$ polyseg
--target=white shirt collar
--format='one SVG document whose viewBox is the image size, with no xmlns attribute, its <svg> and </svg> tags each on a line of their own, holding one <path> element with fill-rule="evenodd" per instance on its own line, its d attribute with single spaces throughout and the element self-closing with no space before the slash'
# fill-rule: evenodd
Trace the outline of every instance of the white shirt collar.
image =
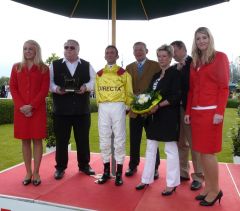
<svg viewBox="0 0 240 211">
<path fill-rule="evenodd" d="M 67 62 L 71 63 L 65 58 L 64 57 L 62 63 Z M 75 62 L 77 62 L 81 64 L 81 61 L 79 57 Z"/>
<path fill-rule="evenodd" d="M 146 57 L 143 61 L 139 62 L 137 61 L 136 60 L 136 64 L 139 64 L 140 63 L 142 67 L 142 64 L 143 66 L 146 61 L 147 59 Z"/>
</svg>

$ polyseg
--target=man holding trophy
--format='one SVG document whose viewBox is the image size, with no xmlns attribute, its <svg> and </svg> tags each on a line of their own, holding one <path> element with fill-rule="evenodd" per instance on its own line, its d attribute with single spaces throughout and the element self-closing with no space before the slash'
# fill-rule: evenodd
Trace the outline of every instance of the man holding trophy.
<svg viewBox="0 0 240 211">
<path fill-rule="evenodd" d="M 55 179 L 59 180 L 63 178 L 68 162 L 68 146 L 71 133 L 71 128 L 73 127 L 75 142 L 76 142 L 78 166 L 79 170 L 88 175 L 92 175 L 96 173 L 91 168 L 89 164 L 90 160 L 89 138 L 90 120 L 90 100 L 89 96 L 91 91 L 94 89 L 95 77 L 95 72 L 89 62 L 79 58 L 79 49 L 80 51 L 79 43 L 75 40 L 67 40 L 64 46 L 64 58 L 54 61 L 50 66 L 50 89 L 53 94 L 53 120 L 54 130 L 56 137 L 56 171 L 54 175 Z"/>
</svg>

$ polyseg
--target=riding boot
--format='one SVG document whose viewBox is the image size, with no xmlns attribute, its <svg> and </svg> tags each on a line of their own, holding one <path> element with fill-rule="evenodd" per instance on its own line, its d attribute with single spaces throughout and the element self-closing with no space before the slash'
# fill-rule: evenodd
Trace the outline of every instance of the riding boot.
<svg viewBox="0 0 240 211">
<path fill-rule="evenodd" d="M 117 164 L 117 168 L 115 181 L 115 185 L 117 186 L 121 186 L 123 183 L 122 177 L 122 173 L 123 165 L 121 164 Z"/>
<path fill-rule="evenodd" d="M 103 184 L 107 182 L 108 179 L 109 181 L 110 177 L 110 163 L 105 163 L 104 166 L 104 172 L 101 178 L 100 177 L 97 181 L 98 184 Z"/>
</svg>

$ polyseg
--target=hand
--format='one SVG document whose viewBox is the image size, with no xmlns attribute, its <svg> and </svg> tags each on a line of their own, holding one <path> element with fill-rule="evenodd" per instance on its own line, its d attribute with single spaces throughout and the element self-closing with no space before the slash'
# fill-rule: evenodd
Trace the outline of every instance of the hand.
<svg viewBox="0 0 240 211">
<path fill-rule="evenodd" d="M 32 106 L 30 105 L 22 105 L 24 106 L 20 107 L 20 112 L 21 112 L 25 115 L 31 112 L 32 112 Z"/>
<path fill-rule="evenodd" d="M 60 95 L 62 95 L 66 93 L 65 91 L 58 86 L 56 89 L 56 93 Z"/>
<path fill-rule="evenodd" d="M 188 125 L 191 123 L 190 119 L 190 115 L 186 115 L 185 114 L 184 119 L 185 124 L 189 124 Z"/>
<path fill-rule="evenodd" d="M 223 122 L 223 115 L 215 114 L 213 118 L 213 124 L 219 124 Z"/>
<path fill-rule="evenodd" d="M 149 113 L 152 114 L 156 112 L 158 110 L 159 106 L 160 105 L 157 105 L 153 107 Z"/>
<path fill-rule="evenodd" d="M 87 88 L 85 84 L 81 86 L 79 91 L 76 91 L 77 94 L 84 94 L 87 90 Z"/>
<path fill-rule="evenodd" d="M 32 112 L 30 112 L 25 114 L 24 113 L 25 117 L 31 117 L 32 116 Z"/>
</svg>

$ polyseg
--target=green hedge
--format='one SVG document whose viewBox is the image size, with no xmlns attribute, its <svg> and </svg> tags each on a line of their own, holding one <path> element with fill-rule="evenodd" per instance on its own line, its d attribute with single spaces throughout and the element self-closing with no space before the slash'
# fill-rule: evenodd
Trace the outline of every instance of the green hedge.
<svg viewBox="0 0 240 211">
<path fill-rule="evenodd" d="M 0 99 L 0 125 L 3 124 L 9 124 L 13 123 L 13 117 L 14 107 L 12 99 Z M 91 105 L 90 108 L 91 112 L 97 112 L 98 110 L 98 108 L 96 104 L 96 100 L 95 99 L 91 99 L 90 101 Z M 48 96 L 47 101 L 49 103 L 51 103 L 51 101 Z M 50 106 L 51 108 L 51 105 Z"/>
<path fill-rule="evenodd" d="M 90 109 L 91 113 L 98 112 L 98 107 L 97 106 L 96 99 L 95 98 L 91 98 L 90 101 Z"/>
<path fill-rule="evenodd" d="M 13 123 L 13 116 L 14 110 L 13 103 L 12 99 L 0 99 L 0 125 L 2 124 L 6 124 Z"/>
<path fill-rule="evenodd" d="M 237 99 L 228 99 L 227 106 L 227 108 L 238 108 L 239 104 L 239 100 Z"/>
</svg>

